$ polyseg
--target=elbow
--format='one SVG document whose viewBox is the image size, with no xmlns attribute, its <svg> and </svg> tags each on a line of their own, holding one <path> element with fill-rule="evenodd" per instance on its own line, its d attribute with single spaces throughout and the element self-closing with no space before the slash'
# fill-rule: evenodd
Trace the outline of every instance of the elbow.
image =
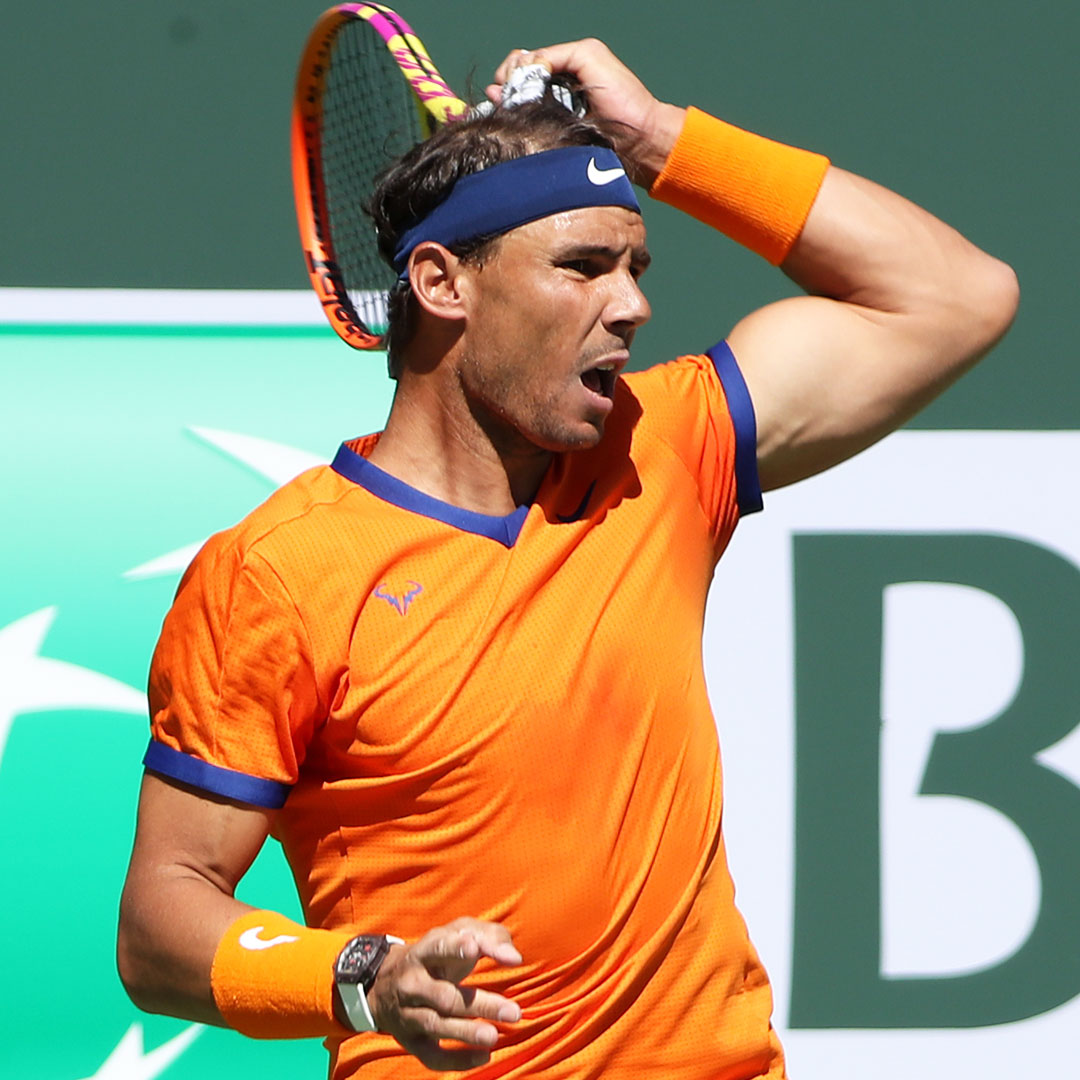
<svg viewBox="0 0 1080 1080">
<path fill-rule="evenodd" d="M 984 355 L 1002 339 L 1013 323 L 1019 307 L 1020 291 L 1016 273 L 1010 265 L 989 255 L 981 255 L 978 268 L 973 270 L 968 279 L 963 306 L 970 337 L 969 347 L 973 362 Z"/>
<path fill-rule="evenodd" d="M 179 1016 L 186 1015 L 176 1009 L 166 987 L 162 987 L 160 973 L 155 974 L 153 962 L 135 952 L 118 940 L 117 957 L 117 969 L 120 980 L 131 1003 L 141 1011 L 152 1014 Z"/>
<path fill-rule="evenodd" d="M 121 911 L 116 940 L 116 963 L 119 979 L 131 1002 L 142 1011 L 150 1013 L 167 1013 L 167 997 L 163 996 L 162 973 L 170 968 L 159 951 L 155 949 L 152 936 L 132 912 L 130 903 L 126 896 L 121 905 Z"/>
<path fill-rule="evenodd" d="M 146 976 L 147 965 L 142 962 L 139 951 L 133 940 L 133 936 L 122 919 L 117 933 L 116 956 L 117 971 L 121 982 L 129 998 L 134 1005 L 144 1011 L 154 1011 L 150 1006 Z"/>
<path fill-rule="evenodd" d="M 1009 264 L 992 258 L 993 267 L 992 274 L 992 282 L 988 291 L 988 305 L 992 310 L 993 343 L 1001 339 L 1012 324 L 1019 308 L 1020 296 L 1019 282 L 1015 271 Z"/>
</svg>

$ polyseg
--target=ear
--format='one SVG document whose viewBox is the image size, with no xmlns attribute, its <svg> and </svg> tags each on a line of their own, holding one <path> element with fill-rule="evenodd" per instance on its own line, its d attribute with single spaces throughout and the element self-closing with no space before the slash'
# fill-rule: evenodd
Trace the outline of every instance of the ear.
<svg viewBox="0 0 1080 1080">
<path fill-rule="evenodd" d="M 433 241 L 426 241 L 417 245 L 410 256 L 409 265 L 410 282 L 414 296 L 425 311 L 436 318 L 454 321 L 463 320 L 466 315 L 464 299 L 467 289 L 463 287 L 468 276 L 467 269 L 448 249 Z"/>
</svg>

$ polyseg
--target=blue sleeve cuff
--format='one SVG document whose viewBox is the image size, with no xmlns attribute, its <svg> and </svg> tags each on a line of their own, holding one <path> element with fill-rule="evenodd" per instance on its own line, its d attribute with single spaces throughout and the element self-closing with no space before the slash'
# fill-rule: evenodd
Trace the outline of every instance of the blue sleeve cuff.
<svg viewBox="0 0 1080 1080">
<path fill-rule="evenodd" d="M 763 502 L 757 464 L 757 439 L 755 414 L 749 392 L 732 351 L 726 341 L 722 341 L 707 351 L 723 387 L 735 434 L 735 471 L 738 508 L 742 516 L 762 510 Z"/>
<path fill-rule="evenodd" d="M 143 761 L 144 766 L 151 771 L 211 793 L 242 802 L 270 809 L 278 809 L 284 804 L 290 791 L 290 785 L 253 776 L 202 761 L 171 747 L 151 740 Z"/>
</svg>

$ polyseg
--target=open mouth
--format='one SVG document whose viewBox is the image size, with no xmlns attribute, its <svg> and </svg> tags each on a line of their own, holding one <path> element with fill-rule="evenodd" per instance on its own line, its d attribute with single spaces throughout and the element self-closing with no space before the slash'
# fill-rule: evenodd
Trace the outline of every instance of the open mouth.
<svg viewBox="0 0 1080 1080">
<path fill-rule="evenodd" d="M 581 380 L 584 386 L 593 393 L 609 399 L 613 398 L 615 385 L 618 375 L 615 362 L 609 362 L 589 369 L 582 373 Z"/>
</svg>

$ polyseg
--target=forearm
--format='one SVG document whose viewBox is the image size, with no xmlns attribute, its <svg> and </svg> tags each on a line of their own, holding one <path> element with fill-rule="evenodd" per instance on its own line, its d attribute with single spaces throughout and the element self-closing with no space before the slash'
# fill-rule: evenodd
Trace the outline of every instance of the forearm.
<svg viewBox="0 0 1080 1080">
<path fill-rule="evenodd" d="M 778 265 L 808 293 L 848 303 L 860 313 L 889 322 L 909 320 L 904 332 L 942 334 L 937 343 L 948 348 L 956 335 L 956 348 L 967 356 L 989 346 L 1006 328 L 1012 312 L 1009 303 L 997 303 L 1002 294 L 1016 291 L 1011 271 L 931 214 L 892 191 L 829 164 L 825 157 L 750 133 L 692 109 L 675 141 L 669 144 L 673 118 L 657 127 L 663 134 L 647 152 L 653 161 L 665 146 L 669 155 L 650 193 L 713 226 Z"/>
<path fill-rule="evenodd" d="M 121 902 L 117 952 L 119 972 L 132 1000 L 144 1009 L 253 1033 L 263 1014 L 276 1022 L 274 1033 L 284 1037 L 339 1032 L 332 1013 L 332 969 L 335 958 L 350 934 L 304 928 L 271 912 L 255 910 L 235 899 L 235 890 L 269 834 L 270 814 L 266 809 L 207 796 L 149 772 L 144 776 L 134 848 Z M 296 947 L 278 948 L 286 938 Z"/>
<path fill-rule="evenodd" d="M 976 247 L 956 230 L 898 194 L 871 181 L 833 166 L 828 169 L 802 231 L 781 265 L 787 275 L 810 294 L 832 298 L 851 305 L 856 313 L 883 324 L 893 324 L 906 335 L 933 337 L 938 351 L 971 361 L 992 345 L 1007 328 L 1015 308 L 1015 278 L 1009 267 Z"/>
<path fill-rule="evenodd" d="M 122 982 L 133 1002 L 147 1012 L 164 1014 L 218 1026 L 226 1024 L 214 1002 L 210 976 L 215 951 L 228 926 L 251 908 L 200 877 L 171 866 L 148 871 L 144 880 L 130 877 L 122 897 L 117 949 L 118 967 Z"/>
<path fill-rule="evenodd" d="M 337 1036 L 351 1029 L 334 983 L 335 962 L 352 933 L 308 928 L 271 911 L 251 908 L 194 879 L 173 881 L 153 898 L 131 903 L 132 915 L 122 915 L 119 953 L 121 977 L 134 1003 L 144 1010 L 230 1028 L 255 1038 L 293 1038 Z"/>
</svg>

